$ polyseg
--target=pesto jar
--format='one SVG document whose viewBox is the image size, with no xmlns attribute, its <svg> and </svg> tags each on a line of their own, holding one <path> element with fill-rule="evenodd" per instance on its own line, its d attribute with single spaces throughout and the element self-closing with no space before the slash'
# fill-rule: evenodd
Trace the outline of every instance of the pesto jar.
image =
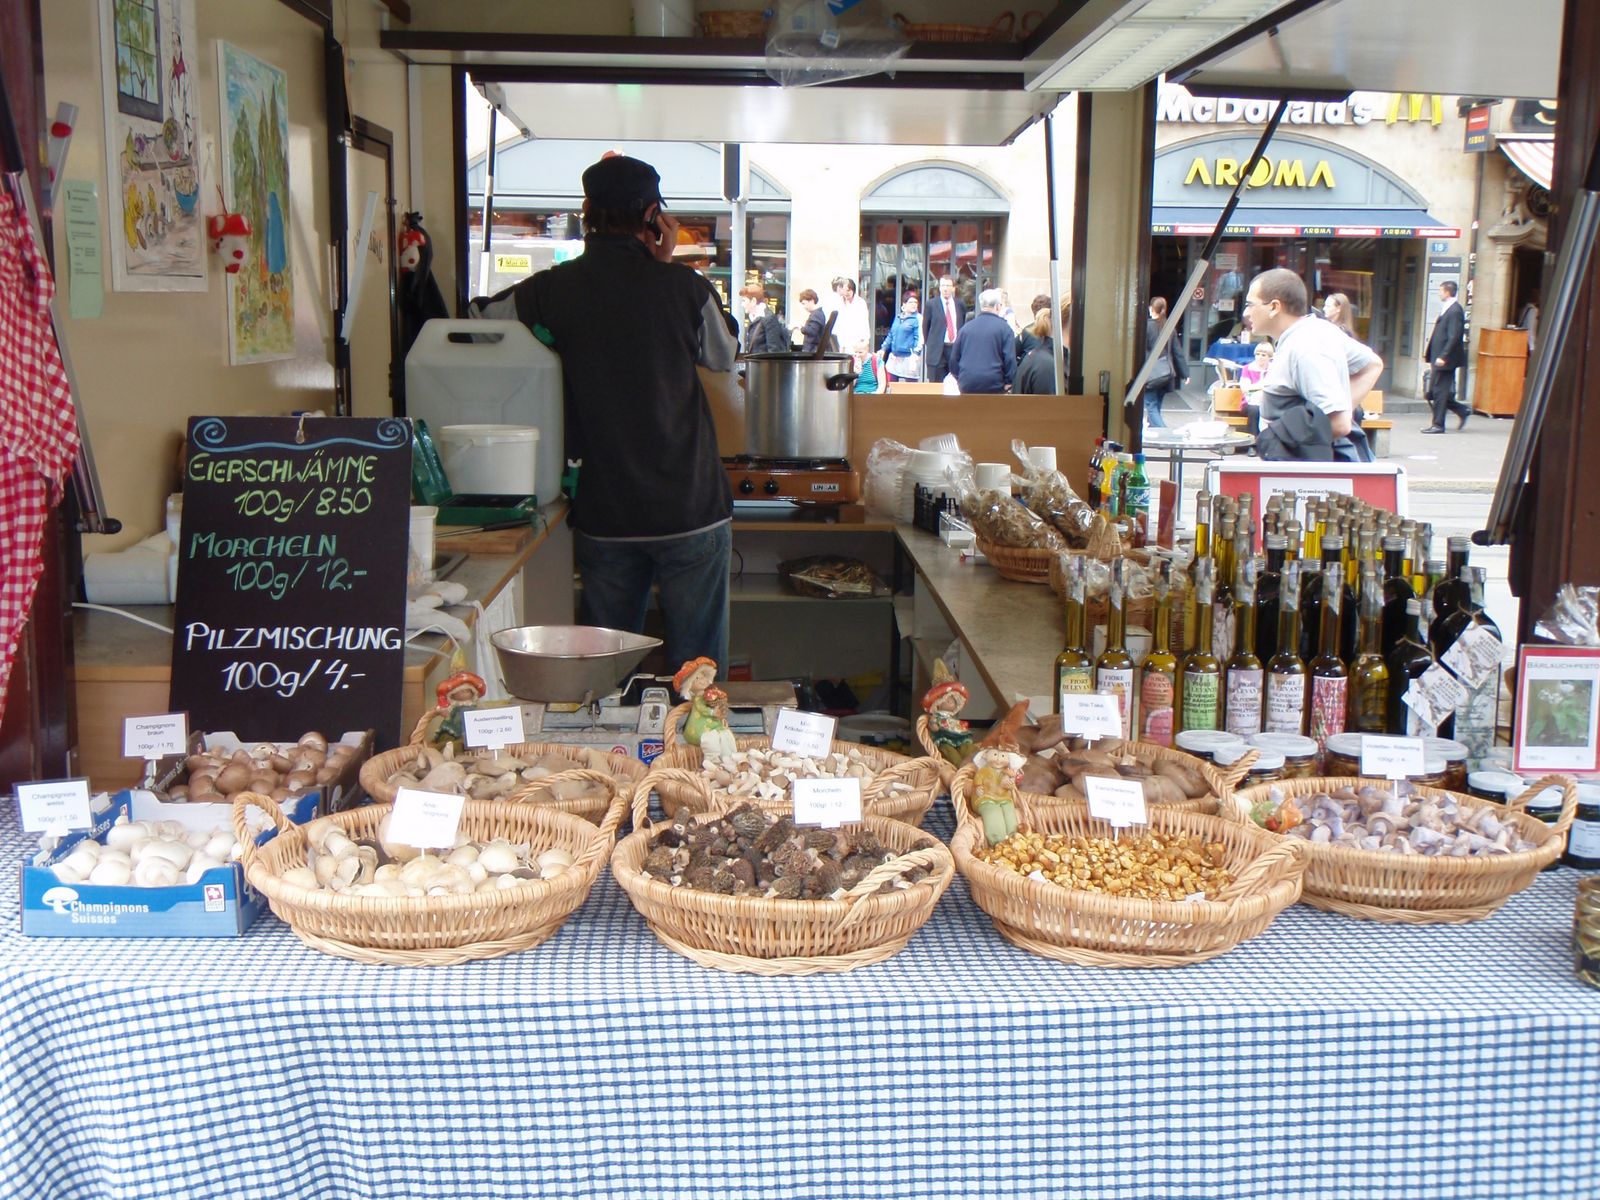
<svg viewBox="0 0 1600 1200">
<path fill-rule="evenodd" d="M 1600 988 L 1600 875 L 1583 877 L 1578 883 L 1572 939 L 1575 972 L 1579 980 L 1594 988 Z"/>
</svg>

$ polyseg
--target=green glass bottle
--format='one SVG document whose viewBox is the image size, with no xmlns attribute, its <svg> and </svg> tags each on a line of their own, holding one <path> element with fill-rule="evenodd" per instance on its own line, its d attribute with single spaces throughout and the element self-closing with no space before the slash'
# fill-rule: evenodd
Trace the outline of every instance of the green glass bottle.
<svg viewBox="0 0 1600 1200">
<path fill-rule="evenodd" d="M 1399 736 L 1431 736 L 1434 731 L 1417 718 L 1404 698 L 1411 683 L 1433 665 L 1433 656 L 1422 640 L 1421 617 L 1423 603 L 1414 597 L 1406 601 L 1404 622 L 1400 636 L 1386 658 L 1389 675 L 1388 698 L 1386 708 L 1386 732 Z"/>
<path fill-rule="evenodd" d="M 1094 661 L 1089 654 L 1085 640 L 1085 581 L 1086 559 L 1080 555 L 1072 555 L 1065 562 L 1065 645 L 1055 661 L 1055 712 L 1060 715 L 1064 706 L 1063 696 L 1070 694 L 1087 694 L 1093 692 Z"/>
<path fill-rule="evenodd" d="M 1173 610 L 1170 575 L 1171 563 L 1163 561 L 1156 587 L 1156 604 L 1152 634 L 1152 647 L 1140 668 L 1139 713 L 1139 741 L 1170 747 L 1175 729 L 1178 660 L 1170 650 L 1170 634 Z"/>
<path fill-rule="evenodd" d="M 1324 564 L 1321 602 L 1319 652 L 1308 665 L 1311 691 L 1308 727 L 1310 736 L 1317 741 L 1320 753 L 1325 746 L 1327 738 L 1344 731 L 1346 726 L 1348 693 L 1348 670 L 1339 653 L 1339 641 L 1344 587 L 1342 570 L 1338 564 Z"/>
<path fill-rule="evenodd" d="M 1095 692 L 1117 696 L 1121 719 L 1123 741 L 1131 740 L 1135 690 L 1135 664 L 1125 645 L 1125 560 L 1119 557 L 1111 564 L 1112 576 L 1108 601 L 1107 636 L 1105 650 L 1095 661 Z"/>
<path fill-rule="evenodd" d="M 1234 651 L 1225 664 L 1225 727 L 1228 732 L 1247 738 L 1261 732 L 1263 727 L 1263 663 L 1255 651 L 1257 618 L 1256 591 L 1260 567 L 1257 559 L 1247 557 L 1237 569 L 1234 593 Z"/>
<path fill-rule="evenodd" d="M 1221 676 L 1221 664 L 1212 652 L 1212 628 L 1213 606 L 1212 565 L 1208 559 L 1199 564 L 1195 585 L 1196 601 L 1195 647 L 1183 658 L 1180 694 L 1180 726 L 1182 730 L 1216 730 L 1219 726 L 1219 707 Z"/>
<path fill-rule="evenodd" d="M 1301 562 L 1297 560 L 1285 563 L 1280 592 L 1278 650 L 1266 665 L 1264 723 L 1267 732 L 1305 734 L 1308 694 L 1308 670 L 1298 653 L 1300 618 L 1299 609 Z"/>
<path fill-rule="evenodd" d="M 1376 565 L 1368 561 L 1363 574 L 1360 608 L 1360 651 L 1351 666 L 1353 696 L 1350 704 L 1351 724 L 1357 732 L 1383 734 L 1387 726 L 1388 668 L 1381 650 L 1382 581 Z"/>
</svg>

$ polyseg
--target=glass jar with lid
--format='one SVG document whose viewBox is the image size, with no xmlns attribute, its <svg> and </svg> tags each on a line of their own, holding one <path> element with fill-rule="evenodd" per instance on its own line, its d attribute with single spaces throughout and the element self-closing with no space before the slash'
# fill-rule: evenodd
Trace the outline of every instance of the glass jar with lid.
<svg viewBox="0 0 1600 1200">
<path fill-rule="evenodd" d="M 1565 864 L 1584 871 L 1600 871 L 1600 782 L 1587 782 L 1577 784 L 1577 805 L 1573 822 L 1568 833 L 1568 843 L 1561 861 Z"/>
<path fill-rule="evenodd" d="M 1208 759 L 1213 759 L 1215 751 L 1221 748 L 1246 747 L 1246 741 L 1238 735 L 1219 730 L 1184 730 L 1175 735 L 1174 742 L 1177 748 L 1197 757 Z"/>
<path fill-rule="evenodd" d="M 1529 798 L 1523 809 L 1528 815 L 1548 825 L 1554 825 L 1559 821 L 1563 798 L 1563 789 L 1553 785 Z M 1520 797 L 1527 789 L 1526 787 L 1508 788 L 1505 799 L 1508 804 Z M 1548 871 L 1560 866 L 1564 859 L 1558 858 L 1542 869 Z"/>
<path fill-rule="evenodd" d="M 1356 777 L 1360 775 L 1362 734 L 1356 733 L 1342 733 L 1328 737 L 1325 743 L 1324 751 L 1323 774 L 1336 777 Z"/>
<path fill-rule="evenodd" d="M 1504 803 L 1520 795 L 1527 787 L 1519 776 L 1507 771 L 1487 769 L 1468 773 L 1467 790 L 1470 795 L 1497 803 Z"/>
<path fill-rule="evenodd" d="M 1313 777 L 1316 773 L 1317 744 L 1313 738 L 1290 733 L 1263 732 L 1252 736 L 1249 740 L 1249 744 L 1260 751 L 1264 757 L 1275 754 L 1283 756 L 1282 777 L 1289 779 Z"/>
<path fill-rule="evenodd" d="M 1458 792 L 1467 790 L 1467 764 L 1469 749 L 1465 743 L 1451 739 L 1436 737 L 1424 737 L 1425 754 L 1442 756 L 1446 764 L 1444 786 Z"/>
<path fill-rule="evenodd" d="M 1572 939 L 1575 972 L 1581 981 L 1593 987 L 1600 988 L 1600 875 L 1583 878 L 1578 885 Z"/>
</svg>

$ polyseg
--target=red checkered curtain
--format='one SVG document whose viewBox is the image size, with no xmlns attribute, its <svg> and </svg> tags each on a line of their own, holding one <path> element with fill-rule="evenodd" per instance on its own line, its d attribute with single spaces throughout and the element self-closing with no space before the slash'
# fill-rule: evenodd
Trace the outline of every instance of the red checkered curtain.
<svg viewBox="0 0 1600 1200">
<path fill-rule="evenodd" d="M 46 519 L 77 452 L 79 440 L 70 390 L 51 322 L 50 303 L 55 285 L 25 212 L 9 186 L 0 187 L 0 712 L 3 716 L 10 673 L 41 569 L 40 548 Z"/>
</svg>

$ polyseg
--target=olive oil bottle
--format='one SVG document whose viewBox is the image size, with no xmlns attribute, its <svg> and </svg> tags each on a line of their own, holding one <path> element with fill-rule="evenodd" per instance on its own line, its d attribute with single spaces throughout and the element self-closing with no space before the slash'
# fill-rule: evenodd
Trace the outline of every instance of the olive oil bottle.
<svg viewBox="0 0 1600 1200">
<path fill-rule="evenodd" d="M 1351 666 L 1353 696 L 1350 705 L 1350 723 L 1357 732 L 1383 734 L 1387 726 L 1388 668 L 1381 651 L 1382 581 L 1376 565 L 1369 561 L 1364 566 L 1360 606 L 1361 645 L 1359 654 Z"/>
<path fill-rule="evenodd" d="M 1422 640 L 1421 621 L 1422 602 L 1413 597 L 1405 603 L 1405 619 L 1400 636 L 1386 659 L 1389 676 L 1386 711 L 1386 730 L 1390 735 L 1427 736 L 1435 732 L 1415 716 L 1405 698 L 1411 682 L 1433 666 L 1433 656 Z"/>
<path fill-rule="evenodd" d="M 1298 652 L 1300 617 L 1299 609 L 1301 562 L 1296 560 L 1285 563 L 1280 591 L 1278 650 L 1267 663 L 1265 678 L 1265 727 L 1267 732 L 1304 734 L 1306 729 L 1309 672 Z"/>
<path fill-rule="evenodd" d="M 1344 587 L 1342 569 L 1336 562 L 1323 565 L 1319 651 L 1309 665 L 1311 691 L 1308 734 L 1317 741 L 1320 753 L 1325 746 L 1327 738 L 1344 731 L 1346 726 L 1348 691 L 1348 671 L 1338 651 Z"/>
<path fill-rule="evenodd" d="M 1152 647 L 1140 669 L 1139 710 L 1139 741 L 1170 747 L 1175 729 L 1178 660 L 1171 651 L 1170 639 L 1173 610 L 1169 562 L 1163 562 L 1156 588 L 1156 606 L 1153 620 Z"/>
<path fill-rule="evenodd" d="M 1121 720 L 1123 741 L 1131 740 L 1134 702 L 1135 664 L 1125 645 L 1125 560 L 1119 557 L 1112 562 L 1112 576 L 1108 601 L 1107 635 L 1105 651 L 1095 660 L 1095 692 L 1117 696 Z"/>
<path fill-rule="evenodd" d="M 1198 561 L 1195 586 L 1196 602 L 1195 648 L 1183 659 L 1180 695 L 1180 727 L 1184 730 L 1216 730 L 1219 725 L 1219 704 L 1222 666 L 1212 652 L 1213 587 L 1211 561 Z"/>
<path fill-rule="evenodd" d="M 1234 592 L 1234 650 L 1225 666 L 1225 727 L 1228 732 L 1247 738 L 1263 731 L 1263 665 L 1255 650 L 1257 613 L 1256 589 L 1259 572 L 1259 561 L 1248 556 L 1237 568 Z"/>
<path fill-rule="evenodd" d="M 1069 556 L 1065 564 L 1065 645 L 1055 661 L 1055 713 L 1060 714 L 1064 707 L 1064 696 L 1070 694 L 1087 694 L 1093 692 L 1094 662 L 1087 649 L 1085 638 L 1085 575 L 1086 559 L 1080 555 Z"/>
</svg>

